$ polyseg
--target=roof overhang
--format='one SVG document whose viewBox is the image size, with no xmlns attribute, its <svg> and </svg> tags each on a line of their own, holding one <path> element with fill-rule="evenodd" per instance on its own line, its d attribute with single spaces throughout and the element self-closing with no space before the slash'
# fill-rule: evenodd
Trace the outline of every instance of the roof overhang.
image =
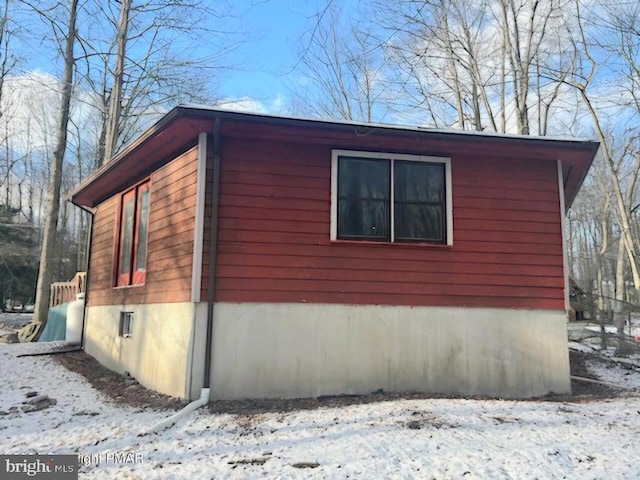
<svg viewBox="0 0 640 480">
<path fill-rule="evenodd" d="M 570 207 L 587 173 L 599 147 L 598 142 L 588 140 L 506 135 L 492 133 L 452 130 L 445 130 L 387 125 L 307 119 L 222 110 L 204 106 L 176 106 L 144 133 L 67 195 L 75 205 L 91 209 L 114 194 L 143 178 L 184 151 L 196 145 L 200 133 L 213 133 L 215 119 L 230 120 L 235 124 L 246 125 L 248 137 L 253 125 L 295 127 L 310 130 L 327 131 L 362 135 L 363 130 L 368 134 L 420 137 L 427 141 L 433 140 L 448 143 L 467 144 L 471 147 L 493 145 L 507 145 L 524 156 L 535 150 L 534 158 L 540 155 L 548 160 L 561 160 L 562 164 L 566 208 Z"/>
</svg>

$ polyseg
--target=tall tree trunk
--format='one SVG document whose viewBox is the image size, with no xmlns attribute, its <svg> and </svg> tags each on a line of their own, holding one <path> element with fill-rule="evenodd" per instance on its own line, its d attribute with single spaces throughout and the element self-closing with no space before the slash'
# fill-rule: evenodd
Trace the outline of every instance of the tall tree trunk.
<svg viewBox="0 0 640 480">
<path fill-rule="evenodd" d="M 127 35 L 131 5 L 131 0 L 122 0 L 116 36 L 117 48 L 112 89 L 109 101 L 109 111 L 107 119 L 107 126 L 105 134 L 104 153 L 102 160 L 103 164 L 109 161 L 115 152 L 119 133 L 120 118 L 123 92 L 122 94 L 124 71 L 124 62 L 126 53 Z"/>
<path fill-rule="evenodd" d="M 472 86 L 472 102 L 474 117 L 474 127 L 476 131 L 481 131 L 483 130 L 482 126 L 479 100 L 477 84 L 474 79 Z"/>
<path fill-rule="evenodd" d="M 50 286 L 52 282 L 52 274 L 55 269 L 56 263 L 57 230 L 59 213 L 62 169 L 67 143 L 67 129 L 69 120 L 70 106 L 72 91 L 74 63 L 74 47 L 76 35 L 77 0 L 70 0 L 69 9 L 69 21 L 64 54 L 64 70 L 62 82 L 62 91 L 60 115 L 56 142 L 50 174 L 50 180 L 47 193 L 45 223 L 36 292 L 36 298 L 33 321 L 19 332 L 20 341 L 32 341 L 37 340 L 47 321 Z"/>
<path fill-rule="evenodd" d="M 626 255 L 624 242 L 620 239 L 618 242 L 618 248 L 616 260 L 615 283 L 615 298 L 614 315 L 616 328 L 619 335 L 623 334 L 625 321 L 623 311 L 623 303 L 625 299 L 624 265 L 625 254 Z"/>
<path fill-rule="evenodd" d="M 500 68 L 500 133 L 506 133 L 506 83 L 507 79 L 506 74 L 506 66 L 507 32 L 506 25 L 503 29 L 502 34 Z"/>
<path fill-rule="evenodd" d="M 98 142 L 94 162 L 94 169 L 98 168 L 105 162 L 105 147 L 109 104 L 107 98 L 106 90 L 103 90 L 101 100 L 100 98 L 101 103 L 100 108 L 101 124 L 100 134 L 98 138 Z"/>
<path fill-rule="evenodd" d="M 636 291 L 640 290 L 640 268 L 638 261 L 637 249 L 632 234 L 628 211 L 623 194 L 612 153 L 608 142 L 603 131 L 597 114 L 586 92 L 585 88 L 578 89 L 592 117 L 598 138 L 601 144 L 601 149 L 610 173 L 612 181 L 613 191 L 616 201 L 621 230 L 622 241 L 624 242 L 629 258 L 631 271 Z"/>
<path fill-rule="evenodd" d="M 453 79 L 453 84 L 456 108 L 458 120 L 458 128 L 465 130 L 464 104 L 462 96 L 462 85 L 458 74 L 456 57 L 454 53 L 449 26 L 446 8 L 446 4 L 442 3 L 441 7 L 443 11 L 442 17 L 443 21 L 445 45 L 448 63 Z"/>
</svg>

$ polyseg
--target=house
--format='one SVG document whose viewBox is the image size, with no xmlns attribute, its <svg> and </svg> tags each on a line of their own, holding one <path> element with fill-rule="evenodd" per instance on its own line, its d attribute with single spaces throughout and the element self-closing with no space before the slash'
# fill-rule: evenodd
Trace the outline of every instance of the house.
<svg viewBox="0 0 640 480">
<path fill-rule="evenodd" d="M 566 322 L 569 308 L 567 260 L 563 245 L 563 220 L 599 148 L 596 142 L 300 119 L 217 110 L 197 105 L 176 107 L 69 195 L 74 204 L 93 212 L 83 336 L 84 349 L 111 370 L 130 372 L 144 386 L 177 397 L 197 398 L 204 387 L 213 399 L 357 394 L 380 390 L 523 397 L 570 391 Z"/>
</svg>

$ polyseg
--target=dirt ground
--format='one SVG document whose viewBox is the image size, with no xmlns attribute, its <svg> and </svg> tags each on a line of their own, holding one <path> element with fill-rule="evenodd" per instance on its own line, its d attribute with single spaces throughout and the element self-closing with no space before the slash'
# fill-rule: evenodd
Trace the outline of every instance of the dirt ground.
<svg viewBox="0 0 640 480">
<path fill-rule="evenodd" d="M 187 402 L 149 390 L 139 384 L 131 377 L 118 374 L 104 367 L 92 357 L 82 351 L 76 351 L 65 353 L 57 353 L 53 357 L 68 369 L 84 376 L 91 384 L 95 388 L 104 394 L 114 402 L 120 404 L 126 404 L 136 408 L 149 407 L 158 409 L 177 410 L 183 407 Z"/>
<path fill-rule="evenodd" d="M 151 391 L 138 384 L 133 378 L 115 373 L 102 366 L 94 359 L 82 351 L 67 352 L 53 355 L 65 367 L 84 376 L 95 388 L 103 393 L 114 402 L 138 408 L 150 407 L 159 409 L 176 410 L 184 406 L 187 402 Z M 395 393 L 379 391 L 366 395 L 353 395 L 327 396 L 315 398 L 262 400 L 218 401 L 209 402 L 210 412 L 248 415 L 267 412 L 283 412 L 386 401 L 401 399 L 460 398 L 455 396 L 418 393 Z M 572 380 L 572 395 L 548 395 L 539 399 L 546 401 L 575 401 L 579 402 L 618 396 L 623 391 L 608 386 Z M 571 374 L 582 377 L 595 378 L 586 365 L 586 360 L 594 357 L 588 353 L 570 351 Z M 484 397 L 465 397 L 479 399 Z"/>
</svg>

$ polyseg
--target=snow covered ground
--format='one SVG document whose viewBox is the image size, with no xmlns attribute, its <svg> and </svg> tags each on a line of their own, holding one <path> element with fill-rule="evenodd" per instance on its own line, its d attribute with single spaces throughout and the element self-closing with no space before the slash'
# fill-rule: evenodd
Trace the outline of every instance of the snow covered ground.
<svg viewBox="0 0 640 480">
<path fill-rule="evenodd" d="M 631 326 L 626 325 L 623 331 L 625 334 L 631 337 L 640 336 L 640 325 L 634 324 Z M 601 331 L 602 326 L 595 324 L 589 324 L 584 327 L 585 329 L 599 334 Z M 605 325 L 604 329 L 606 333 L 611 334 L 616 334 L 618 331 L 616 326 L 610 325 Z"/>
<path fill-rule="evenodd" d="M 116 406 L 91 387 L 82 376 L 68 371 L 50 356 L 16 357 L 22 353 L 42 351 L 51 347 L 45 344 L 0 345 L 0 412 L 0 441 L 0 454 L 78 454 L 83 463 L 79 478 L 104 479 L 314 478 L 357 479 L 462 478 L 466 479 L 533 478 L 570 478 L 593 479 L 640 478 L 640 451 L 637 447 L 640 430 L 640 396 L 633 390 L 622 398 L 577 402 L 459 400 L 443 399 L 392 401 L 343 407 L 247 415 L 213 414 L 202 408 L 171 429 L 142 437 L 138 435 L 171 412 Z M 57 399 L 57 403 L 44 410 L 27 413 L 19 411 L 26 394 L 33 390 Z M 619 378 L 615 368 L 598 372 L 614 384 Z"/>
<path fill-rule="evenodd" d="M 634 317 L 630 322 L 625 322 L 623 333 L 631 337 L 640 336 L 640 319 Z M 584 326 L 585 329 L 594 332 L 600 333 L 602 326 L 596 322 L 574 322 L 574 325 L 579 325 Z M 607 333 L 613 334 L 617 333 L 617 328 L 612 325 L 608 324 L 604 326 L 606 334 Z"/>
<path fill-rule="evenodd" d="M 30 322 L 33 314 L 29 313 L 8 313 L 0 312 L 0 336 L 14 332 L 20 328 L 24 325 Z"/>
</svg>

